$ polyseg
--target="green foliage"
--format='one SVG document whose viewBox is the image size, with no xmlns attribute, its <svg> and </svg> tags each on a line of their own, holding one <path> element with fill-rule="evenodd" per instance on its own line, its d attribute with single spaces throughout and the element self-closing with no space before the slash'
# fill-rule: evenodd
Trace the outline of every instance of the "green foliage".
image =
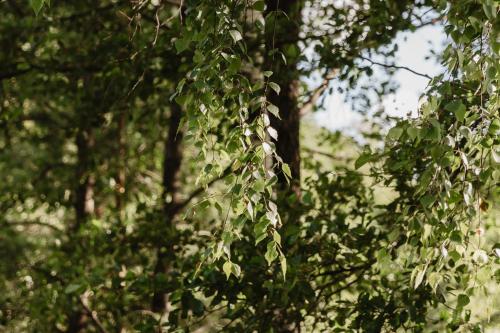
<svg viewBox="0 0 500 333">
<path fill-rule="evenodd" d="M 229 0 L 54 2 L 32 0 L 25 3 L 1 2 L 3 18 L 0 24 L 0 256 L 0 332 L 177 332 L 198 331 L 251 332 L 306 332 L 478 331 L 499 324 L 494 315 L 474 314 L 475 301 L 493 297 L 499 278 L 498 190 L 500 157 L 498 2 L 493 0 L 425 1 L 246 1 Z M 377 53 L 391 60 L 395 53 L 394 38 L 399 31 L 412 30 L 443 19 L 450 43 L 439 56 L 447 71 L 431 80 L 416 118 L 399 120 L 388 132 L 378 129 L 379 116 L 373 115 L 365 148 L 344 135 L 307 127 L 299 138 L 300 114 L 326 90 L 327 84 L 312 92 L 300 80 L 320 74 L 352 93 L 353 103 L 368 109 L 370 93 L 381 97 L 391 91 L 387 82 L 362 82 L 374 72 L 362 62 Z"/>
<path fill-rule="evenodd" d="M 43 7 L 46 1 L 47 0 L 30 0 L 30 4 L 32 8 L 36 15 L 38 15 L 40 11 Z M 48 2 L 47 3 L 48 5 Z"/>
<path fill-rule="evenodd" d="M 495 189 L 500 175 L 498 166 L 489 158 L 499 145 L 498 134 L 490 129 L 498 120 L 500 104 L 498 92 L 498 77 L 487 77 L 486 73 L 490 63 L 499 63 L 497 40 L 493 36 L 498 34 L 498 27 L 489 11 L 491 2 L 484 2 L 484 13 L 471 3 L 464 8 L 454 2 L 449 9 L 449 25 L 445 28 L 454 40 L 443 54 L 443 61 L 448 64 L 452 75 L 449 81 L 443 81 L 442 77 L 434 79 L 426 95 L 427 101 L 422 107 L 422 116 L 412 121 L 402 121 L 390 131 L 388 137 L 397 140 L 386 148 L 385 168 L 390 177 L 386 178 L 385 183 L 395 183 L 400 196 L 396 201 L 400 211 L 395 211 L 395 218 L 406 231 L 406 242 L 415 246 L 400 254 L 412 273 L 415 289 L 422 284 L 428 284 L 438 296 L 447 299 L 461 292 L 466 292 L 459 295 L 450 328 L 455 327 L 464 307 L 469 303 L 469 295 L 484 287 L 485 280 L 478 282 L 476 271 L 496 260 L 489 245 L 481 242 L 484 225 L 484 215 L 490 201 L 496 197 Z M 463 25 L 463 13 L 471 13 L 470 25 Z"/>
</svg>

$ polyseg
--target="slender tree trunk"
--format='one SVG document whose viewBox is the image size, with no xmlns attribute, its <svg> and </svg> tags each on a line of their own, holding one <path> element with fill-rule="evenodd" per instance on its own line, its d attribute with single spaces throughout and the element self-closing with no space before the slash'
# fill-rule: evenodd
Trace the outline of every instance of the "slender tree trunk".
<svg viewBox="0 0 500 333">
<path fill-rule="evenodd" d="M 122 220 L 123 218 L 123 202 L 125 191 L 126 169 L 126 142 L 125 138 L 126 122 L 126 115 L 127 117 L 126 108 L 120 112 L 118 119 L 117 128 L 118 154 L 117 168 L 116 181 L 116 206 L 118 213 L 119 219 Z"/>
<path fill-rule="evenodd" d="M 275 128 L 279 138 L 275 141 L 277 154 L 290 166 L 291 178 L 290 186 L 280 168 L 275 172 L 278 176 L 278 196 L 287 197 L 293 194 L 300 199 L 300 181 L 301 177 L 300 162 L 300 114 L 298 105 L 299 83 L 300 74 L 297 66 L 300 54 L 297 42 L 302 22 L 302 16 L 303 0 L 266 0 L 267 9 L 265 15 L 266 19 L 265 44 L 267 54 L 265 56 L 265 70 L 272 71 L 271 81 L 276 82 L 281 88 L 279 95 L 273 89 L 269 89 L 267 99 L 279 108 L 280 119 L 270 114 L 271 126 Z M 274 308 L 273 315 L 273 327 L 279 332 L 299 332 L 302 315 L 292 307 Z M 289 205 L 287 200 L 283 198 L 280 202 L 280 211 L 285 229 L 296 225 L 300 220 L 294 205 Z M 285 64 L 280 53 L 284 54 L 286 58 Z M 285 249 L 289 246 L 285 240 L 283 244 Z"/>
<path fill-rule="evenodd" d="M 289 164 L 292 178 L 291 189 L 296 195 L 300 197 L 300 139 L 299 135 L 300 125 L 300 115 L 297 103 L 299 83 L 299 73 L 297 67 L 298 58 L 300 54 L 296 42 L 286 42 L 298 40 L 302 20 L 301 13 L 303 6 L 303 0 L 267 0 L 265 41 L 266 45 L 266 70 L 270 70 L 274 73 L 270 79 L 280 85 L 281 91 L 279 95 L 269 88 L 267 99 L 278 107 L 281 119 L 271 115 L 271 126 L 278 131 L 278 139 L 275 143 L 277 152 L 284 162 Z M 282 189 L 288 186 L 284 175 L 278 170 L 279 179 Z M 282 52 L 287 57 L 286 65 L 277 51 Z M 271 51 L 275 52 L 270 55 Z"/>
<path fill-rule="evenodd" d="M 75 177 L 78 182 L 75 191 L 74 199 L 75 219 L 75 223 L 70 233 L 74 235 L 87 220 L 89 216 L 94 213 L 94 193 L 95 177 L 91 171 L 92 165 L 92 160 L 91 153 L 94 146 L 94 138 L 92 130 L 89 126 L 84 126 L 79 129 L 76 137 L 77 155 L 78 158 Z M 78 333 L 84 330 L 88 323 L 88 318 L 86 314 L 81 308 L 68 314 L 68 328 L 67 332 L 72 333 Z M 74 244 L 67 249 L 68 252 L 72 252 L 74 248 Z"/>
<path fill-rule="evenodd" d="M 164 244 L 158 244 L 157 255 L 157 260 L 154 272 L 155 278 L 160 274 L 164 274 L 168 275 L 172 268 L 172 262 L 175 260 L 174 247 L 176 236 L 175 220 L 176 216 L 176 206 L 179 201 L 179 178 L 182 159 L 182 149 L 181 145 L 182 139 L 182 133 L 180 126 L 182 111 L 179 105 L 172 103 L 170 121 L 168 133 L 165 143 L 164 153 L 163 174 L 163 192 L 162 197 L 164 221 L 166 229 L 166 238 Z M 153 296 L 152 303 L 152 311 L 164 314 L 168 312 L 168 294 L 160 286 L 156 286 Z"/>
<path fill-rule="evenodd" d="M 94 193 L 95 177 L 90 171 L 92 161 L 91 160 L 91 151 L 94 145 L 94 139 L 92 129 L 87 128 L 85 129 L 79 129 L 76 139 L 78 162 L 76 173 L 76 178 L 78 182 L 75 194 L 75 217 L 76 221 L 75 226 L 76 231 L 87 220 L 88 216 L 94 212 Z"/>
</svg>

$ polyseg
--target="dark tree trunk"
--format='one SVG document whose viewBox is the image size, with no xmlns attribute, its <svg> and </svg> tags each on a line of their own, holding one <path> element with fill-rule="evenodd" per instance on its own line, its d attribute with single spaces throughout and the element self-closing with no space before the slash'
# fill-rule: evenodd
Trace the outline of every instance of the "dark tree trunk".
<svg viewBox="0 0 500 333">
<path fill-rule="evenodd" d="M 295 42 L 286 42 L 298 40 L 301 24 L 301 12 L 303 5 L 303 0 L 267 0 L 265 41 L 266 45 L 266 56 L 265 69 L 273 72 L 271 81 L 276 82 L 282 88 L 279 95 L 271 89 L 268 90 L 268 100 L 278 107 L 281 119 L 270 114 L 271 124 L 278 132 L 278 139 L 275 143 L 277 152 L 284 162 L 289 164 L 292 178 L 291 189 L 296 195 L 300 197 L 300 139 L 299 135 L 300 125 L 300 115 L 297 103 L 299 83 L 299 75 L 297 64 L 300 53 Z M 282 189 L 288 187 L 286 180 L 280 169 L 277 172 Z M 278 52 L 268 54 L 274 49 L 286 55 L 286 65 Z"/>
<path fill-rule="evenodd" d="M 78 159 L 76 173 L 76 178 L 78 182 L 75 193 L 75 230 L 77 230 L 87 220 L 88 216 L 94 212 L 94 193 L 95 177 L 90 170 L 92 161 L 91 160 L 91 151 L 94 145 L 94 139 L 92 129 L 87 128 L 85 129 L 79 129 L 77 134 L 76 141 Z"/>
<path fill-rule="evenodd" d="M 157 260 L 154 272 L 155 278 L 160 274 L 164 274 L 168 275 L 172 268 L 172 263 L 175 258 L 174 247 L 176 235 L 175 220 L 177 211 L 176 206 L 179 201 L 179 178 L 182 159 L 182 149 L 181 145 L 182 139 L 182 132 L 180 127 L 182 111 L 179 105 L 172 103 L 168 134 L 165 142 L 163 170 L 163 192 L 162 197 L 163 209 L 163 213 L 166 230 L 166 238 L 163 244 L 158 244 L 157 255 Z M 165 314 L 168 310 L 168 294 L 159 286 L 155 286 L 152 303 L 152 311 Z"/>
<path fill-rule="evenodd" d="M 92 159 L 91 155 L 94 144 L 94 136 L 89 124 L 83 127 L 78 130 L 76 138 L 77 156 L 78 157 L 75 178 L 78 182 L 76 186 L 74 197 L 75 221 L 72 231 L 70 228 L 70 239 L 88 219 L 89 215 L 94 214 L 94 192 L 95 178 L 92 171 Z M 72 333 L 78 333 L 84 330 L 88 324 L 88 317 L 83 309 L 71 310 L 68 316 L 68 328 L 67 332 Z M 73 252 L 76 245 L 72 241 L 66 249 L 69 256 Z"/>
<path fill-rule="evenodd" d="M 118 212 L 118 216 L 121 222 L 123 215 L 123 204 L 125 192 L 126 169 L 126 142 L 125 138 L 126 122 L 126 118 L 127 114 L 125 109 L 120 112 L 117 125 L 117 136 L 118 150 L 116 182 L 116 207 Z"/>
<path fill-rule="evenodd" d="M 271 126 L 276 129 L 279 138 L 275 141 L 277 153 L 285 163 L 289 165 L 292 178 L 289 185 L 280 167 L 276 171 L 279 181 L 277 194 L 280 198 L 280 212 L 284 226 L 283 230 L 296 225 L 299 221 L 299 213 L 295 211 L 296 205 L 290 204 L 286 197 L 294 194 L 296 198 L 300 198 L 300 181 L 301 177 L 300 162 L 300 114 L 298 104 L 299 85 L 300 74 L 298 68 L 300 53 L 297 43 L 302 23 L 302 16 L 303 0 L 267 0 L 265 41 L 266 53 L 265 70 L 271 70 L 273 74 L 270 79 L 278 84 L 281 89 L 279 96 L 273 89 L 268 89 L 267 100 L 279 108 L 280 119 L 269 113 Z M 292 307 L 276 308 L 273 312 L 274 329 L 278 332 L 299 332 L 302 315 Z M 288 246 L 285 238 L 283 244 L 286 254 Z M 286 58 L 285 64 L 280 53 L 284 54 Z M 286 235 L 286 230 L 281 232 Z"/>
<path fill-rule="evenodd" d="M 78 333 L 82 331 L 87 325 L 88 320 L 87 316 L 82 312 L 84 311 L 76 311 L 72 313 L 71 313 L 69 317 L 69 320 L 67 332 L 70 333 Z"/>
</svg>

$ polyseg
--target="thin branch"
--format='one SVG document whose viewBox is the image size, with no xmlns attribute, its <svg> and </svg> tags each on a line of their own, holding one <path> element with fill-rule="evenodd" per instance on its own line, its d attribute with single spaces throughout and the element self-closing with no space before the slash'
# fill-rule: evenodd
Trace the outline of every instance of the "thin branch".
<svg viewBox="0 0 500 333">
<path fill-rule="evenodd" d="M 21 221 L 23 222 L 15 221 L 10 221 L 2 224 L 0 225 L 3 226 L 9 227 L 20 226 L 35 226 L 33 225 L 49 228 L 57 232 L 62 232 L 64 231 L 55 226 L 50 224 L 39 221 Z"/>
<path fill-rule="evenodd" d="M 302 147 L 303 150 L 307 152 L 312 154 L 316 154 L 324 156 L 334 160 L 348 161 L 349 159 L 350 158 L 338 156 L 325 152 L 310 148 L 306 147 Z"/>
<path fill-rule="evenodd" d="M 351 272 L 365 268 L 369 267 L 374 263 L 372 262 L 368 262 L 366 263 L 358 266 L 346 267 L 340 268 L 336 270 L 324 271 L 314 275 L 312 276 L 315 277 L 329 275 L 337 275 L 341 273 L 350 272 Z M 339 281 L 334 281 L 337 282 Z"/>
<path fill-rule="evenodd" d="M 98 329 L 101 333 L 107 333 L 107 332 L 102 323 L 99 319 L 97 315 L 97 312 L 92 310 L 89 306 L 88 303 L 88 294 L 86 291 L 85 293 L 79 296 L 79 299 L 81 304 L 84 309 L 90 316 L 92 320 Z"/>
<path fill-rule="evenodd" d="M 196 189 L 184 200 L 176 204 L 173 208 L 173 210 L 175 213 L 186 207 L 193 199 L 205 191 L 206 188 L 211 186 L 212 185 L 216 182 L 224 178 L 230 174 L 232 170 L 232 167 L 233 163 L 231 163 L 219 176 L 215 177 L 206 184 L 206 186 L 203 186 Z"/>
<path fill-rule="evenodd" d="M 425 22 L 421 22 L 420 24 L 414 26 L 415 29 L 419 29 L 430 25 L 433 25 L 440 21 L 443 17 L 438 17 L 440 18 L 435 18 L 430 20 L 430 21 Z"/>
<path fill-rule="evenodd" d="M 180 0 L 179 9 L 179 16 L 181 25 L 183 25 L 183 16 L 184 0 Z"/>
<path fill-rule="evenodd" d="M 355 279 L 340 287 L 332 291 L 324 297 L 325 299 L 331 297 L 331 296 L 351 287 L 352 285 L 356 283 L 362 278 L 364 271 L 362 271 L 360 275 L 358 275 Z M 334 280 L 320 287 L 320 291 L 317 296 L 317 300 L 319 300 L 323 292 L 328 288 L 340 282 L 338 280 Z"/>
<path fill-rule="evenodd" d="M 423 73 L 418 72 L 408 67 L 404 66 L 402 66 L 387 64 L 374 61 L 372 59 L 361 56 L 358 56 L 362 59 L 371 63 L 371 64 L 381 66 L 387 68 L 399 69 L 408 71 L 416 75 L 427 78 L 427 79 L 431 80 L 432 78 L 431 76 Z"/>
<path fill-rule="evenodd" d="M 25 74 L 33 70 L 36 70 L 42 73 L 69 73 L 73 72 L 82 71 L 96 72 L 105 67 L 102 67 L 93 65 L 85 66 L 74 66 L 66 64 L 57 64 L 53 67 L 52 64 L 47 64 L 41 65 L 30 63 L 32 64 L 26 64 L 28 68 L 22 69 L 12 70 L 8 70 L 5 72 L 0 72 L 0 80 L 8 79 Z"/>
<path fill-rule="evenodd" d="M 31 66 L 30 68 L 20 70 L 16 70 L 3 72 L 0 73 L 0 81 L 5 79 L 9 79 L 14 77 L 22 75 L 32 70 Z"/>
<path fill-rule="evenodd" d="M 157 41 L 160 29 L 161 24 L 159 18 L 158 14 L 160 9 L 161 8 L 157 8 L 157 10 L 155 12 L 155 20 L 156 24 L 155 35 L 153 42 L 152 43 L 153 48 L 155 46 Z"/>
<path fill-rule="evenodd" d="M 314 90 L 312 92 L 309 98 L 306 102 L 304 102 L 302 106 L 299 110 L 299 113 L 301 117 L 310 112 L 316 104 L 317 102 L 324 92 L 328 87 L 331 80 L 334 79 L 337 71 L 335 68 L 326 74 L 323 80 L 323 81 L 320 86 L 319 86 Z"/>
</svg>

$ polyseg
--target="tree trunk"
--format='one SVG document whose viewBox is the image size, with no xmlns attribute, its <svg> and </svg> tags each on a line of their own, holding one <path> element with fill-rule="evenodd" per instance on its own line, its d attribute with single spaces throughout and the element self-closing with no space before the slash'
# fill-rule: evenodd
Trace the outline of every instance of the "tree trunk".
<svg viewBox="0 0 500 333">
<path fill-rule="evenodd" d="M 265 69 L 272 71 L 271 81 L 275 82 L 282 88 L 279 96 L 274 90 L 269 89 L 267 98 L 270 102 L 278 107 L 281 119 L 270 114 L 271 124 L 278 132 L 278 140 L 275 142 L 277 153 L 290 167 L 292 179 L 291 190 L 300 197 L 300 140 L 299 136 L 300 124 L 300 115 L 297 103 L 299 83 L 299 73 L 297 67 L 298 60 L 300 53 L 295 41 L 298 40 L 302 20 L 301 15 L 303 0 L 267 0 L 265 41 L 266 45 L 266 56 Z M 281 171 L 276 170 L 282 190 L 288 187 L 287 181 Z M 286 57 L 286 65 L 279 53 L 272 50 L 282 52 Z"/>
<path fill-rule="evenodd" d="M 94 193 L 95 177 L 91 171 L 92 165 L 92 160 L 91 153 L 94 146 L 94 138 L 92 130 L 89 126 L 84 126 L 79 129 L 76 137 L 77 155 L 78 158 L 75 177 L 78 183 L 75 190 L 74 200 L 75 218 L 75 222 L 72 231 L 70 228 L 70 236 L 76 233 L 79 229 L 87 220 L 90 214 L 94 214 Z M 88 318 L 86 314 L 81 308 L 77 310 L 72 310 L 68 315 L 68 328 L 67 332 L 72 333 L 78 333 L 85 329 L 88 323 Z M 69 255 L 74 249 L 74 244 L 70 243 L 67 249 Z"/>
<path fill-rule="evenodd" d="M 174 102 L 171 106 L 171 113 L 168 134 L 165 142 L 163 170 L 163 192 L 162 197 L 163 209 L 163 213 L 166 230 L 166 238 L 164 244 L 158 244 L 157 253 L 157 260 L 154 272 L 155 278 L 160 274 L 164 274 L 168 275 L 172 268 L 172 263 L 175 259 L 174 248 L 176 233 L 174 221 L 176 217 L 176 206 L 179 201 L 179 178 L 182 159 L 182 149 L 181 145 L 182 139 L 182 133 L 180 126 L 182 111 L 179 105 Z M 168 294 L 159 286 L 155 286 L 151 308 L 153 312 L 165 314 L 168 312 Z"/>
<path fill-rule="evenodd" d="M 87 220 L 88 216 L 94 212 L 94 194 L 95 176 L 90 172 L 91 162 L 91 151 L 94 144 L 94 139 L 92 129 L 88 128 L 84 129 L 79 129 L 76 139 L 78 162 L 76 173 L 76 178 L 78 182 L 75 194 L 75 231 Z"/>
<path fill-rule="evenodd" d="M 116 182 L 116 187 L 115 191 L 116 195 L 116 206 L 119 219 L 121 222 L 123 219 L 123 209 L 125 190 L 125 186 L 126 174 L 125 170 L 126 166 L 126 142 L 125 137 L 126 123 L 126 119 L 127 115 L 126 108 L 120 112 L 118 117 L 117 126 L 117 136 L 118 150 Z"/>
<path fill-rule="evenodd" d="M 279 108 L 280 119 L 270 114 L 271 125 L 278 132 L 278 138 L 275 142 L 277 153 L 285 163 L 289 165 L 292 178 L 289 185 L 279 166 L 275 172 L 278 176 L 278 196 L 281 197 L 280 204 L 280 212 L 285 230 L 299 223 L 299 216 L 295 209 L 296 205 L 290 204 L 286 197 L 294 194 L 298 200 L 300 196 L 300 181 L 301 177 L 300 166 L 300 114 L 298 105 L 299 83 L 300 74 L 297 66 L 300 54 L 297 42 L 302 22 L 302 16 L 303 0 L 267 0 L 265 37 L 266 54 L 265 69 L 273 72 L 271 80 L 279 85 L 281 89 L 279 95 L 272 89 L 268 89 L 267 100 Z M 283 307 L 273 310 L 274 328 L 279 332 L 299 332 L 302 315 L 291 307 Z M 287 253 L 288 244 L 284 238 L 283 247 Z M 285 64 L 280 53 L 284 54 L 286 58 Z M 281 231 L 284 236 L 286 231 Z"/>
</svg>

